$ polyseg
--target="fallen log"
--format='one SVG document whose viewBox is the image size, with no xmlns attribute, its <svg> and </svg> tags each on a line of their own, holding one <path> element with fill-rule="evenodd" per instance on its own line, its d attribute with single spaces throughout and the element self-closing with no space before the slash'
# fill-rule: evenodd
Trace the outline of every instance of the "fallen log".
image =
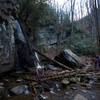
<svg viewBox="0 0 100 100">
<path fill-rule="evenodd" d="M 70 70 L 72 70 L 72 68 L 70 68 L 67 66 L 59 62 L 48 57 L 42 53 L 37 50 L 38 49 L 32 48 L 33 50 L 34 51 L 38 53 L 40 55 L 52 62 L 55 63 L 63 68 Z"/>
<path fill-rule="evenodd" d="M 55 74 L 49 75 L 51 76 L 48 75 L 44 77 L 41 78 L 41 81 L 52 80 L 53 79 L 64 78 L 73 76 L 73 77 L 77 76 L 82 77 L 80 76 L 88 77 L 88 76 L 93 74 L 93 72 L 92 73 L 90 72 L 91 73 L 79 72 L 80 73 L 73 71 L 68 72 L 67 70 L 65 71 L 59 72 Z M 98 79 L 100 75 L 100 73 L 94 73 L 95 74 Z"/>
<path fill-rule="evenodd" d="M 64 70 L 60 72 L 58 72 L 53 74 L 52 72 L 52 74 L 48 73 L 47 76 L 45 73 L 44 75 L 40 77 L 40 81 L 44 81 L 53 80 L 66 78 L 77 77 L 87 77 L 93 75 L 93 73 L 94 72 L 87 72 L 89 73 L 82 71 L 77 71 L 79 72 L 73 71 Z M 29 79 L 25 78 L 25 80 L 32 81 L 37 81 L 37 77 L 35 75 L 34 77 L 36 78 L 27 78 Z M 98 72 L 94 73 L 94 74 L 98 80 L 99 78 L 100 80 L 100 72 Z"/>
</svg>

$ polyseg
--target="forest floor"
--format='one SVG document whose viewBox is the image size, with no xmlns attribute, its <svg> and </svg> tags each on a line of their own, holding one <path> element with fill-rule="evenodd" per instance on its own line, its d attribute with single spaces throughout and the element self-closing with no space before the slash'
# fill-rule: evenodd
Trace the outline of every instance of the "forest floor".
<svg viewBox="0 0 100 100">
<path fill-rule="evenodd" d="M 12 72 L 5 75 L 2 75 L 2 77 L 0 80 L 0 88 L 2 87 L 4 88 L 3 93 L 4 96 L 2 100 L 100 100 L 99 97 L 100 99 L 100 73 L 99 69 L 95 69 L 95 67 L 92 61 L 94 59 L 90 57 L 84 57 L 84 56 L 80 58 L 83 59 L 84 63 L 88 64 L 85 70 L 87 72 L 82 73 L 82 76 L 79 75 L 77 78 L 76 74 L 71 75 L 67 76 L 68 75 L 66 74 L 71 73 L 67 70 L 65 70 L 58 68 L 56 68 L 58 69 L 53 71 L 49 70 L 45 70 L 44 75 L 46 75 L 49 77 L 44 77 L 40 76 L 40 79 L 36 74 L 36 73 L 29 72 L 25 71 L 20 73 Z M 59 78 L 55 77 L 56 75 L 56 73 L 63 73 L 66 75 L 66 76 L 61 75 Z M 41 80 L 42 78 L 46 80 Z M 52 77 L 50 76 L 51 74 L 52 76 Z M 59 74 L 57 74 L 58 75 L 59 77 Z M 14 88 L 16 89 L 13 89 Z"/>
</svg>

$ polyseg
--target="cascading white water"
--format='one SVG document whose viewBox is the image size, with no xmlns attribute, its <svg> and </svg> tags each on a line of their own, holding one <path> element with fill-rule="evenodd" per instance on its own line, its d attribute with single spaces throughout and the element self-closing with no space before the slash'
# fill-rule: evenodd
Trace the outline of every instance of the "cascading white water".
<svg viewBox="0 0 100 100">
<path fill-rule="evenodd" d="M 37 52 L 35 52 L 36 62 L 36 71 L 38 78 L 39 78 L 44 75 L 44 70 L 43 66 L 40 65 L 40 60 L 38 56 Z"/>
<path fill-rule="evenodd" d="M 43 67 L 40 65 L 40 61 L 37 53 L 35 51 L 36 63 L 36 67 L 37 69 L 41 69 Z"/>
</svg>

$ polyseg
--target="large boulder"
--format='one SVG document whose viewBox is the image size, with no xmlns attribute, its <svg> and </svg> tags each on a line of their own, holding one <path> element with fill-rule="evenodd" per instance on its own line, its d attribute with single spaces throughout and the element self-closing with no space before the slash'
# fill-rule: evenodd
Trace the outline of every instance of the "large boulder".
<svg viewBox="0 0 100 100">
<path fill-rule="evenodd" d="M 61 63 L 63 63 L 63 64 L 72 68 L 80 67 L 83 66 L 81 59 L 75 54 L 70 50 L 68 49 L 66 49 L 63 51 L 58 55 L 54 58 L 55 60 Z"/>
</svg>

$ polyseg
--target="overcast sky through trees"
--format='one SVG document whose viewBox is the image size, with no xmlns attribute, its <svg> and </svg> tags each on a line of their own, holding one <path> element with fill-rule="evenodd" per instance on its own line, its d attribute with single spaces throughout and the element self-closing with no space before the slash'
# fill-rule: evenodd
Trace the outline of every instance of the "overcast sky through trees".
<svg viewBox="0 0 100 100">
<path fill-rule="evenodd" d="M 81 17 L 82 17 L 86 16 L 87 13 L 86 6 L 85 7 L 86 0 L 76 0 L 75 7 L 75 13 L 74 17 L 76 20 L 80 18 Z M 60 5 L 58 6 L 64 9 L 62 10 L 69 11 L 70 11 L 70 0 L 54 0 L 57 4 L 58 5 Z M 81 8 L 82 8 L 82 9 L 81 10 Z M 82 13 L 81 14 L 81 12 L 82 12 Z"/>
</svg>

